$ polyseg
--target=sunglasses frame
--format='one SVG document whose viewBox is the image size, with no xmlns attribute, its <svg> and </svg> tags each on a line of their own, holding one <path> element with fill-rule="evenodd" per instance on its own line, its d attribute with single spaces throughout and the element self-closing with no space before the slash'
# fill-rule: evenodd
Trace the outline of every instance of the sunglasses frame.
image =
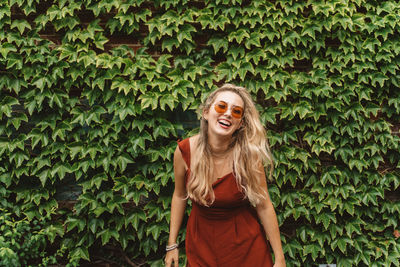
<svg viewBox="0 0 400 267">
<path fill-rule="evenodd" d="M 228 105 L 225 101 L 219 100 L 214 106 L 214 108 L 216 112 L 221 114 L 225 113 L 228 109 Z M 239 119 L 243 118 L 244 110 L 242 107 L 238 106 L 234 106 L 232 107 L 231 108 L 231 113 L 232 117 Z M 236 109 L 236 110 L 240 110 L 241 114 L 239 115 L 233 111 Z M 223 108 L 222 108 L 219 106 L 221 103 L 225 105 L 227 107 Z"/>
</svg>

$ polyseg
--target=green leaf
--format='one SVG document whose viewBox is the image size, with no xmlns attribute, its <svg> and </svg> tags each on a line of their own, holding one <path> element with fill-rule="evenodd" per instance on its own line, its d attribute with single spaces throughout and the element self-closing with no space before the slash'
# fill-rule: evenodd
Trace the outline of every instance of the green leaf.
<svg viewBox="0 0 400 267">
<path fill-rule="evenodd" d="M 161 110 L 165 110 L 165 106 L 168 105 L 170 108 L 170 110 L 174 110 L 175 106 L 175 102 L 179 102 L 177 100 L 177 98 L 170 94 L 164 94 L 160 99 L 160 106 Z"/>
<path fill-rule="evenodd" d="M 71 231 L 75 228 L 77 228 L 79 233 L 80 232 L 83 231 L 86 225 L 86 221 L 83 219 L 72 217 L 68 217 L 65 223 L 67 226 L 67 231 Z"/>
<path fill-rule="evenodd" d="M 211 44 L 214 50 L 214 54 L 216 54 L 221 48 L 222 50 L 222 52 L 225 53 L 228 51 L 228 40 L 224 37 L 217 36 L 213 36 L 208 40 L 207 45 L 210 46 Z"/>
<path fill-rule="evenodd" d="M 99 230 L 104 228 L 104 220 L 100 218 L 91 218 L 89 221 L 89 228 L 94 235 L 97 232 L 99 232 Z"/>
<path fill-rule="evenodd" d="M 241 80 L 245 80 L 246 73 L 249 72 L 251 74 L 253 74 L 255 71 L 252 64 L 249 62 L 245 62 L 241 64 L 239 69 L 238 70 L 239 75 L 241 79 Z"/>
<path fill-rule="evenodd" d="M 11 173 L 7 172 L 3 172 L 5 173 L 0 174 L 0 182 L 1 182 L 6 185 L 6 189 L 7 188 L 11 185 L 13 176 L 12 178 L 12 176 Z"/>
<path fill-rule="evenodd" d="M 297 40 L 301 39 L 301 38 L 298 33 L 294 31 L 291 31 L 285 34 L 284 35 L 282 39 L 282 45 L 286 47 L 289 42 L 292 46 L 292 47 L 296 47 L 297 45 L 296 39 Z"/>
<path fill-rule="evenodd" d="M 261 47 L 260 36 L 261 36 L 259 32 L 253 32 L 249 35 L 251 36 L 245 41 L 245 45 L 247 49 L 254 49 L 254 47 Z"/>
<path fill-rule="evenodd" d="M 228 35 L 228 41 L 231 42 L 235 39 L 238 44 L 241 44 L 244 38 L 250 38 L 250 36 L 248 32 L 244 29 L 239 29 L 239 30 L 232 32 Z"/>
<path fill-rule="evenodd" d="M 299 114 L 300 119 L 304 118 L 306 115 L 312 113 L 313 111 L 312 107 L 308 101 L 300 101 L 300 102 L 294 105 L 293 110 L 293 115 Z"/>
<path fill-rule="evenodd" d="M 76 260 L 80 259 L 84 259 L 85 260 L 90 261 L 90 259 L 88 249 L 87 247 L 79 247 L 72 250 L 70 255 L 71 258 Z"/>
<path fill-rule="evenodd" d="M 139 98 L 140 101 L 141 99 L 141 108 L 144 109 L 145 109 L 150 106 L 152 107 L 152 110 L 156 109 L 158 105 L 158 99 L 159 95 L 153 92 L 148 92 L 148 93 L 140 95 Z"/>
<path fill-rule="evenodd" d="M 0 49 L 0 53 L 3 57 L 4 58 L 6 59 L 9 52 L 17 52 L 17 48 L 12 44 L 5 42 L 1 44 Z"/>
<path fill-rule="evenodd" d="M 58 176 L 60 179 L 61 180 L 64 178 L 66 173 L 72 173 L 72 169 L 69 163 L 68 162 L 64 162 L 66 163 L 59 161 L 61 162 L 57 162 L 53 167 L 50 174 L 53 178 L 57 172 Z"/>
<path fill-rule="evenodd" d="M 30 24 L 25 20 L 13 20 L 12 24 L 11 25 L 11 29 L 17 28 L 19 31 L 21 35 L 22 35 L 25 30 L 26 29 L 30 29 L 28 30 L 32 29 Z"/>
<path fill-rule="evenodd" d="M 116 160 L 116 161 L 122 173 L 125 170 L 127 166 L 127 164 L 131 163 L 135 162 L 134 161 L 131 156 L 127 153 L 122 153 Z"/>
<path fill-rule="evenodd" d="M 314 261 L 315 261 L 317 257 L 318 257 L 321 252 L 321 255 L 323 250 L 320 245 L 316 244 L 312 244 L 304 246 L 303 251 L 304 255 L 312 254 L 311 255 L 312 257 Z"/>
<path fill-rule="evenodd" d="M 21 70 L 23 66 L 23 60 L 22 56 L 18 54 L 12 53 L 13 54 L 9 54 L 8 53 L 7 64 L 6 68 L 9 69 L 13 68 L 13 67 L 18 70 Z M 16 88 L 10 88 L 13 89 L 18 95 L 18 92 Z"/>
<path fill-rule="evenodd" d="M 180 47 L 180 43 L 179 43 L 178 39 L 176 39 L 172 37 L 167 37 L 162 43 L 162 50 L 166 50 L 165 49 L 169 52 L 172 52 L 172 50 L 175 46 L 176 48 Z"/>
<path fill-rule="evenodd" d="M 182 43 L 185 39 L 190 42 L 192 41 L 192 35 L 191 37 L 192 32 L 196 32 L 196 30 L 192 25 L 188 24 L 184 24 L 179 30 L 177 35 L 177 39 L 179 43 Z"/>
<path fill-rule="evenodd" d="M 149 226 L 148 226 L 146 230 L 146 235 L 149 236 L 150 236 L 150 232 L 151 234 L 152 235 L 154 240 L 158 240 L 159 236 L 160 236 L 161 230 L 160 224 L 153 224 Z"/>
<path fill-rule="evenodd" d="M 132 84 L 130 81 L 126 80 L 121 77 L 116 77 L 118 78 L 113 79 L 111 86 L 111 88 L 112 90 L 117 88 L 119 93 L 120 92 L 123 91 L 125 95 L 129 95 L 128 94 L 133 88 Z"/>
<path fill-rule="evenodd" d="M 119 234 L 116 230 L 112 229 L 105 229 L 100 232 L 96 234 L 97 239 L 100 235 L 102 240 L 102 245 L 108 244 L 112 236 L 113 237 L 117 240 L 119 239 Z"/>
<path fill-rule="evenodd" d="M 17 168 L 21 166 L 24 161 L 29 159 L 29 158 L 24 151 L 19 150 L 17 151 L 12 153 L 9 159 L 10 164 L 13 160 L 15 163 Z"/>
</svg>

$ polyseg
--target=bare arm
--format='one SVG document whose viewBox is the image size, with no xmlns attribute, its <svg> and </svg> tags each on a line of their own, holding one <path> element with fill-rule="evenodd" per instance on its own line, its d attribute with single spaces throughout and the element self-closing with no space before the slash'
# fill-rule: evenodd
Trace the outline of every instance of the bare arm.
<svg viewBox="0 0 400 267">
<path fill-rule="evenodd" d="M 265 174 L 264 170 L 262 166 L 259 167 L 262 171 L 261 177 L 263 189 L 268 193 L 266 199 L 261 201 L 256 207 L 256 211 L 266 233 L 272 248 L 274 252 L 275 258 L 275 262 L 274 266 L 278 267 L 282 267 L 286 266 L 282 247 L 279 228 L 276 214 L 272 203 L 269 196 L 267 186 Z"/>
<path fill-rule="evenodd" d="M 184 214 L 187 202 L 186 198 L 185 177 L 185 163 L 182 156 L 181 152 L 178 146 L 174 153 L 174 167 L 175 187 L 171 203 L 170 229 L 168 245 L 176 244 L 178 235 L 180 229 Z M 178 249 L 175 249 L 167 252 L 165 260 L 166 266 L 172 266 L 172 262 L 174 262 L 174 266 L 177 267 L 178 265 Z"/>
</svg>

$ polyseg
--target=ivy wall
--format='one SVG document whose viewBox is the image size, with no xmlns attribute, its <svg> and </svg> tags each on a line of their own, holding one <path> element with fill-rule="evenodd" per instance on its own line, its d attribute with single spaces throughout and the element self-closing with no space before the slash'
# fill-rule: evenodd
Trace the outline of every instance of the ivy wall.
<svg viewBox="0 0 400 267">
<path fill-rule="evenodd" d="M 144 264 L 161 265 L 168 234 L 170 200 L 173 188 L 172 156 L 178 138 L 185 138 L 197 128 L 195 109 L 209 92 L 226 81 L 247 87 L 257 102 L 276 161 L 274 180 L 269 183 L 269 191 L 277 212 L 288 266 L 314 266 L 318 263 L 335 263 L 339 266 L 399 266 L 400 250 L 399 228 L 400 206 L 400 137 L 400 5 L 398 1 L 358 0 L 265 1 L 225 0 L 207 1 L 79 0 L 75 1 L 3 0 L 0 4 L 0 179 L 0 266 L 64 264 L 75 265 L 104 262 L 126 266 Z M 184 228 L 180 240 L 184 242 Z"/>
</svg>

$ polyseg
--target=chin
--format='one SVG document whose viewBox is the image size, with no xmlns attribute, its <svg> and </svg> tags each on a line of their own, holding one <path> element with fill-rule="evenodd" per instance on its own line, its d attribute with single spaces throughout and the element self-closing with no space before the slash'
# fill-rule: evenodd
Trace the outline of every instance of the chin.
<svg viewBox="0 0 400 267">
<path fill-rule="evenodd" d="M 227 137 L 228 136 L 232 136 L 235 131 L 234 127 L 232 126 L 228 128 L 223 128 L 217 123 L 216 127 L 214 129 L 213 128 L 211 132 L 216 135 L 221 136 Z"/>
</svg>

